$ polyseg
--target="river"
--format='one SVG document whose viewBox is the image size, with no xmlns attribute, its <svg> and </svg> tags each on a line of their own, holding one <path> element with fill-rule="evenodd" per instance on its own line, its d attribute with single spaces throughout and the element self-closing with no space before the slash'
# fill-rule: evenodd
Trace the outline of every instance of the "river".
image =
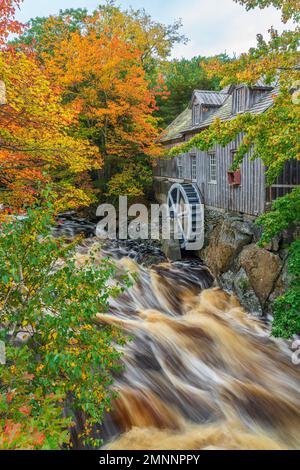
<svg viewBox="0 0 300 470">
<path fill-rule="evenodd" d="M 106 415 L 101 426 L 105 449 L 135 450 L 169 449 L 186 450 L 217 449 L 292 449 L 300 447 L 300 366 L 293 365 L 290 350 L 284 341 L 271 339 L 268 324 L 248 315 L 234 297 L 215 287 L 211 275 L 198 259 L 169 263 L 156 247 L 149 255 L 157 258 L 157 263 L 151 267 L 141 266 L 136 261 L 150 251 L 135 243 L 129 247 L 117 244 L 109 246 L 102 254 L 113 256 L 122 267 L 138 274 L 138 280 L 131 289 L 112 302 L 109 314 L 101 315 L 101 320 L 105 323 L 118 325 L 134 339 L 122 348 L 124 371 L 114 380 L 118 396 L 113 405 L 113 411 Z"/>
</svg>

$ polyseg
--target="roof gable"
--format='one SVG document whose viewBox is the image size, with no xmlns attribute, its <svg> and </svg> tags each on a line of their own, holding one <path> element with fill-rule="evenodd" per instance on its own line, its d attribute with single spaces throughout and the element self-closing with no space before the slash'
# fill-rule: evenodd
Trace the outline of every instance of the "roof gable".
<svg viewBox="0 0 300 470">
<path fill-rule="evenodd" d="M 190 107 L 196 98 L 197 103 L 201 105 L 214 106 L 221 106 L 224 102 L 228 96 L 227 94 L 214 91 L 200 90 L 195 90 L 193 93 L 190 105 Z"/>
<path fill-rule="evenodd" d="M 204 129 L 212 124 L 217 117 L 222 121 L 230 120 L 237 116 L 232 112 L 232 95 L 222 92 L 212 92 L 199 90 L 195 90 L 193 94 L 192 101 L 197 96 L 197 101 L 204 98 L 207 102 L 210 99 L 217 100 L 216 95 L 220 96 L 221 95 L 223 99 L 221 104 L 210 105 L 215 107 L 215 110 L 202 121 L 198 124 L 193 125 L 192 118 L 192 111 L 190 106 L 185 110 L 168 126 L 160 140 L 162 142 L 166 142 L 182 138 L 184 134 L 195 133 Z M 264 112 L 273 105 L 273 96 L 278 94 L 278 87 L 277 87 L 265 93 L 251 108 L 245 111 L 254 114 L 260 114 Z M 201 102 L 204 104 L 209 105 L 209 103 Z M 220 103 L 220 101 L 213 101 L 216 103 Z"/>
<path fill-rule="evenodd" d="M 188 107 L 167 127 L 163 133 L 162 138 L 161 136 L 160 141 L 165 141 L 174 140 L 181 137 L 184 130 L 192 125 L 192 113 L 190 108 Z"/>
</svg>

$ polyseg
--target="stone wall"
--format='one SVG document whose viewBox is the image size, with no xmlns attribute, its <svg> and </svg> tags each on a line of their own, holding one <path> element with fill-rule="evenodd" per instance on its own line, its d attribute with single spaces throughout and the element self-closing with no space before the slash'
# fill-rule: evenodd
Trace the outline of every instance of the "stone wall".
<svg viewBox="0 0 300 470">
<path fill-rule="evenodd" d="M 248 312 L 260 316 L 270 312 L 270 304 L 276 297 L 284 293 L 288 285 L 287 262 L 287 251 L 284 247 L 285 243 L 285 235 L 275 240 L 268 246 L 261 248 L 257 245 L 261 234 L 260 229 L 255 225 L 254 220 L 242 215 L 223 213 L 213 210 L 206 209 L 205 222 L 205 247 L 197 254 L 210 269 L 220 287 L 235 294 Z"/>
</svg>

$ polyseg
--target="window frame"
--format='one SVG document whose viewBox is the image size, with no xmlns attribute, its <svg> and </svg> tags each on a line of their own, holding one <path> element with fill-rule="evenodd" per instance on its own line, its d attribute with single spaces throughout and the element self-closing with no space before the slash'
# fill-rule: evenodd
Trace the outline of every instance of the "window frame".
<svg viewBox="0 0 300 470">
<path fill-rule="evenodd" d="M 195 123 L 195 113 L 196 111 L 194 103 L 192 106 L 192 122 L 194 126 Z"/>
<path fill-rule="evenodd" d="M 235 156 L 238 151 L 238 149 L 236 148 L 232 148 L 230 151 L 230 165 L 231 167 L 234 161 L 235 157 Z"/>
<path fill-rule="evenodd" d="M 200 104 L 196 102 L 196 103 L 193 104 L 193 110 L 192 117 L 193 125 L 199 124 L 200 120 L 200 112 L 201 114 Z"/>
<path fill-rule="evenodd" d="M 236 88 L 233 93 L 233 114 L 241 114 L 245 112 L 247 107 L 247 96 L 248 90 L 246 86 L 243 85 Z"/>
<path fill-rule="evenodd" d="M 197 158 L 196 154 L 191 154 L 190 157 L 190 163 L 191 175 L 191 179 L 192 181 L 196 181 L 197 179 Z M 195 174 L 193 174 L 193 170 L 195 170 Z"/>
<path fill-rule="evenodd" d="M 183 162 L 183 158 L 182 156 L 178 156 L 177 159 L 177 175 L 178 179 L 184 179 Z"/>
<path fill-rule="evenodd" d="M 208 165 L 209 173 L 209 184 L 217 184 L 217 163 L 216 152 L 210 152 L 208 153 L 209 163 L 209 167 Z M 214 179 L 212 178 L 213 174 L 212 167 L 214 167 Z M 212 163 L 212 159 L 214 159 L 214 162 L 212 166 Z"/>
</svg>

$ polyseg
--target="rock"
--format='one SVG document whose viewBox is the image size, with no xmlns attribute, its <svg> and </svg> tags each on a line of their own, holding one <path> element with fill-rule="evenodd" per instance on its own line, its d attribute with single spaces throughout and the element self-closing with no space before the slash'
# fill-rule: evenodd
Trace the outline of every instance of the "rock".
<svg viewBox="0 0 300 470">
<path fill-rule="evenodd" d="M 233 262 L 236 260 L 243 247 L 252 242 L 252 233 L 249 225 L 239 220 L 231 221 L 229 218 L 228 220 L 224 220 L 222 224 L 217 225 L 213 231 L 212 236 L 211 234 L 209 245 L 203 251 L 202 255 L 203 259 L 216 277 L 228 270 Z"/>
<path fill-rule="evenodd" d="M 181 255 L 181 251 L 180 247 L 179 240 L 173 239 L 169 239 L 171 240 L 163 240 L 162 243 L 162 250 L 168 259 L 172 261 L 181 260 L 182 256 Z"/>
<path fill-rule="evenodd" d="M 260 302 L 253 288 L 252 287 L 248 277 L 244 269 L 242 267 L 234 278 L 233 282 L 234 288 L 234 292 L 238 298 L 241 304 L 246 311 L 257 316 L 263 316 L 263 311 Z"/>
<path fill-rule="evenodd" d="M 242 233 L 240 234 L 246 235 L 250 238 L 252 238 L 255 232 L 252 223 L 248 221 L 229 221 L 231 225 L 231 228 L 237 232 L 238 233 Z"/>
<path fill-rule="evenodd" d="M 263 232 L 263 228 L 261 226 L 255 225 L 253 222 L 253 241 L 254 243 L 258 243 L 260 240 L 262 236 Z"/>
<path fill-rule="evenodd" d="M 244 248 L 240 256 L 240 263 L 246 274 L 255 293 L 263 307 L 270 295 L 281 272 L 283 264 L 279 256 L 270 252 L 265 249 L 259 248 L 257 245 L 253 244 L 245 248 Z"/>
<path fill-rule="evenodd" d="M 274 252 L 278 252 L 280 248 L 281 237 L 280 236 L 276 236 L 267 244 L 264 247 L 266 250 Z"/>
<path fill-rule="evenodd" d="M 287 259 L 284 263 L 281 273 L 279 277 L 276 282 L 272 292 L 268 300 L 272 303 L 276 298 L 284 294 L 287 290 L 289 286 L 291 279 L 291 277 L 288 272 Z"/>
<path fill-rule="evenodd" d="M 231 294 L 234 293 L 234 283 L 233 285 L 235 274 L 231 271 L 227 271 L 219 277 L 218 276 L 217 282 L 219 287 Z"/>
<path fill-rule="evenodd" d="M 222 223 L 224 219 L 224 215 L 219 212 L 212 209 L 205 209 L 204 228 L 204 248 L 208 246 L 210 242 L 213 233 L 216 228 L 217 227 L 222 224 Z M 198 254 L 200 258 L 202 258 L 202 254 L 203 248 L 200 250 Z"/>
<path fill-rule="evenodd" d="M 56 219 L 56 226 L 54 227 L 52 232 L 54 237 L 60 237 L 62 236 L 71 239 L 78 235 L 82 234 L 86 237 L 91 237 L 95 235 L 96 226 L 97 225 L 83 218 L 78 217 L 74 211 L 70 211 L 58 215 Z"/>
<path fill-rule="evenodd" d="M 299 225 L 291 224 L 291 226 L 287 229 L 282 231 L 282 241 L 283 245 L 290 245 L 293 241 L 297 240 L 300 236 L 300 227 Z"/>
</svg>

